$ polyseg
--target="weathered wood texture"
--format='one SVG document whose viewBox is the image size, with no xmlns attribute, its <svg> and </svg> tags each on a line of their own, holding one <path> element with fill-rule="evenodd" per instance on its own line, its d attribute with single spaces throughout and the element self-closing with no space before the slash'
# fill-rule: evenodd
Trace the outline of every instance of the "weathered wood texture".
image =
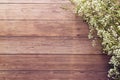
<svg viewBox="0 0 120 80">
<path fill-rule="evenodd" d="M 17 4 L 24 3 L 22 4 L 27 3 L 32 3 L 33 4 L 34 3 L 38 3 L 36 4 L 41 3 L 50 3 L 48 4 L 53 3 L 70 3 L 70 1 L 68 0 L 0 0 L 0 3 L 7 3 L 5 4 L 10 3 L 19 3 Z"/>
<path fill-rule="evenodd" d="M 6 21 L 0 21 L 0 26 L 3 26 L 1 27 L 0 28 L 0 35 L 3 36 L 72 36 L 70 37 L 78 36 L 82 36 L 87 37 L 88 31 L 88 25 L 84 23 L 86 22 L 80 21 L 8 21 L 4 20 Z"/>
<path fill-rule="evenodd" d="M 106 55 L 102 55 L 102 49 L 99 41 L 97 42 L 98 44 L 94 47 L 92 47 L 92 41 L 87 39 L 88 31 L 88 26 L 84 21 L 83 23 L 82 18 L 75 16 L 75 15 L 71 10 L 72 6 L 70 4 L 69 0 L 0 0 L 0 80 L 107 80 L 107 71 L 109 67 L 108 63 L 108 59 L 109 59 Z M 65 8 L 65 7 L 70 8 L 67 10 L 61 8 Z"/>
<path fill-rule="evenodd" d="M 61 8 L 64 7 L 65 4 L 4 4 L 0 4 L 0 19 L 15 20 L 81 20 L 81 19 L 76 17 L 70 10 L 65 10 Z M 70 6 L 70 4 L 66 4 L 68 6 Z"/>
<path fill-rule="evenodd" d="M 94 71 L 96 72 L 91 72 L 77 71 L 65 71 L 61 70 L 63 71 L 0 71 L 0 79 L 3 80 L 107 80 L 106 72 L 98 72 Z"/>
<path fill-rule="evenodd" d="M 103 55 L 5 55 L 7 56 L 0 55 L 0 62 L 1 62 L 0 66 L 0 70 L 69 70 L 86 71 L 107 71 L 107 61 L 108 63 L 107 59 L 106 61 L 107 57 Z"/>
<path fill-rule="evenodd" d="M 96 47 L 93 47 L 91 41 L 86 38 L 79 38 L 63 37 L 1 37 L 0 40 L 0 54 L 101 54 L 101 49 L 100 45 L 96 45 Z"/>
</svg>

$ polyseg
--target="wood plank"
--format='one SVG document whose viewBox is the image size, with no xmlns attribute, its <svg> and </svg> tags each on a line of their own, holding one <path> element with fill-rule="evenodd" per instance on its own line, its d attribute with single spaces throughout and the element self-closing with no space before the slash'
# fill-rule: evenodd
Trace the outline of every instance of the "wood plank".
<svg viewBox="0 0 120 80">
<path fill-rule="evenodd" d="M 85 36 L 87 37 L 89 30 L 88 31 L 88 26 L 85 22 L 81 21 L 0 21 L 0 36 L 34 36 L 32 35 L 37 36 L 77 36 L 77 35 L 81 36 Z"/>
<path fill-rule="evenodd" d="M 0 70 L 71 70 L 88 71 L 107 71 L 108 69 L 108 57 L 104 55 L 0 55 Z"/>
<path fill-rule="evenodd" d="M 99 44 L 99 42 L 94 48 L 92 45 L 91 41 L 86 38 L 64 37 L 0 37 L 0 54 L 102 54 L 101 47 Z"/>
<path fill-rule="evenodd" d="M 60 7 L 67 6 L 69 6 L 69 8 L 71 4 L 51 4 L 53 5 L 49 4 L 0 4 L 0 19 L 15 20 L 81 20 L 80 18 L 76 17 L 74 13 L 73 12 L 69 10 L 65 10 Z"/>
<path fill-rule="evenodd" d="M 107 72 L 88 72 L 74 71 L 0 71 L 0 80 L 107 80 Z"/>
<path fill-rule="evenodd" d="M 3 3 L 38 3 L 36 4 L 41 3 L 50 3 L 48 4 L 53 3 L 70 3 L 70 1 L 68 0 L 0 0 L 1 5 Z"/>
</svg>

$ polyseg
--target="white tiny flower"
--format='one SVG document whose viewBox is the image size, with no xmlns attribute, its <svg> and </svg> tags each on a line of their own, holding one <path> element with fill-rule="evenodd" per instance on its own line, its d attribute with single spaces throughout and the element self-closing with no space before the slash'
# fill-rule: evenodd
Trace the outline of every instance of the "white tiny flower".
<svg viewBox="0 0 120 80">
<path fill-rule="evenodd" d="M 119 31 L 120 29 L 120 24 L 118 27 Z"/>
</svg>

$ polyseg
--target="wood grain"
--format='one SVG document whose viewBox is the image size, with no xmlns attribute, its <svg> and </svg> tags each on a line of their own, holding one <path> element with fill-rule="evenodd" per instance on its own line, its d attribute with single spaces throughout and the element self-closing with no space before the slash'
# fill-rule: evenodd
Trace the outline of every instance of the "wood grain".
<svg viewBox="0 0 120 80">
<path fill-rule="evenodd" d="M 79 38 L 75 37 L 77 38 L 69 37 L 1 37 L 0 40 L 0 54 L 102 54 L 101 48 L 99 44 L 94 47 L 92 45 L 91 41 L 86 38 Z"/>
<path fill-rule="evenodd" d="M 70 6 L 70 4 L 51 4 L 53 5 L 49 4 L 0 4 L 0 19 L 4 20 L 8 19 L 6 20 L 80 20 L 80 18 L 75 16 L 75 15 L 72 11 L 68 10 L 65 10 L 60 7 L 62 7 L 68 5 L 66 6 Z"/>
<path fill-rule="evenodd" d="M 0 0 L 1 5 L 2 4 L 6 3 L 6 4 L 10 3 L 8 4 L 13 3 L 11 4 L 15 3 L 14 4 L 20 3 L 24 4 L 25 3 L 33 3 L 31 4 L 38 3 L 36 4 L 41 3 L 50 3 L 48 4 L 53 3 L 70 3 L 70 1 L 68 0 Z"/>
<path fill-rule="evenodd" d="M 92 47 L 92 41 L 87 39 L 88 31 L 88 26 L 84 21 L 83 23 L 83 19 L 75 15 L 72 10 L 73 8 L 70 3 L 69 0 L 0 0 L 0 80 L 107 80 L 107 72 L 109 67 L 108 63 L 109 57 L 105 56 L 107 55 L 102 55 L 102 51 L 101 50 L 102 48 L 99 41 L 97 41 L 98 44 L 94 47 Z"/>
<path fill-rule="evenodd" d="M 0 79 L 3 80 L 107 80 L 107 72 L 89 72 L 75 71 L 0 71 Z"/>
<path fill-rule="evenodd" d="M 89 31 L 88 30 L 88 26 L 85 22 L 81 21 L 0 21 L 0 36 L 34 36 L 32 35 L 37 36 L 79 36 L 77 35 L 87 37 Z"/>
<path fill-rule="evenodd" d="M 108 57 L 107 57 L 103 55 L 6 55 L 6 56 L 4 55 L 0 55 L 0 70 L 71 70 L 88 71 L 104 71 L 108 70 Z"/>
</svg>

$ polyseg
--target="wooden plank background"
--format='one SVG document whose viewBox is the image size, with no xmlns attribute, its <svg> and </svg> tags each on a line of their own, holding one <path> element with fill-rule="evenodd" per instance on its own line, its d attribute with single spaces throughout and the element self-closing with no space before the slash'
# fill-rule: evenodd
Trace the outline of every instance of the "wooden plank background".
<svg viewBox="0 0 120 80">
<path fill-rule="evenodd" d="M 73 8 L 69 1 L 70 0 L 0 0 L 0 80 L 107 80 L 107 72 L 109 67 L 108 62 L 109 58 L 106 55 L 102 54 L 102 48 L 100 44 L 100 41 L 97 41 L 97 45 L 94 47 L 92 47 L 92 41 L 88 40 L 87 36 L 89 31 L 88 29 L 88 25 L 81 19 L 83 18 L 78 17 L 72 12 L 70 8 L 72 8 Z M 63 8 L 61 7 L 66 7 L 70 9 L 67 10 L 61 9 Z"/>
</svg>

